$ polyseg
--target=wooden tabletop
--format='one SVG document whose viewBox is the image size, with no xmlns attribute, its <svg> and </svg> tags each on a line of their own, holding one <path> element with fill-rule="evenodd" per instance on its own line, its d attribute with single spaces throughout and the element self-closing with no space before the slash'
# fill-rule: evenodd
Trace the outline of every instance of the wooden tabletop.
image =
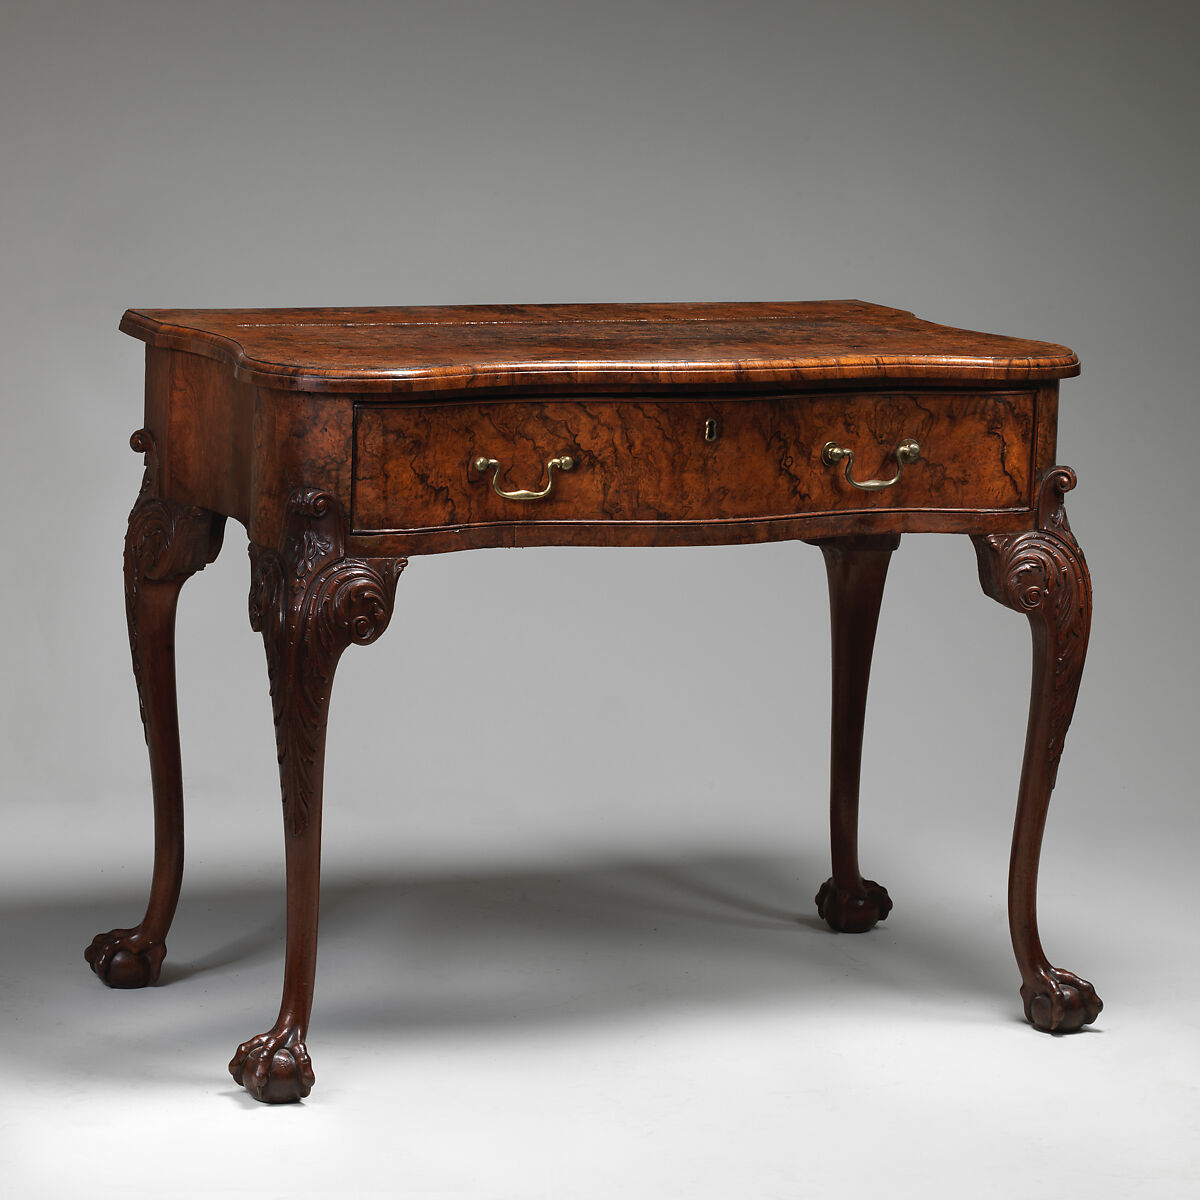
<svg viewBox="0 0 1200 1200">
<path fill-rule="evenodd" d="M 119 328 L 153 346 L 190 352 L 229 363 L 239 379 L 261 386 L 310 392 L 398 393 L 485 388 L 572 388 L 761 385 L 905 379 L 1023 383 L 1075 376 L 1079 359 L 1065 346 L 958 329 L 921 320 L 906 311 L 858 301 L 786 303 L 589 304 L 279 309 L 129 309 Z"/>
</svg>

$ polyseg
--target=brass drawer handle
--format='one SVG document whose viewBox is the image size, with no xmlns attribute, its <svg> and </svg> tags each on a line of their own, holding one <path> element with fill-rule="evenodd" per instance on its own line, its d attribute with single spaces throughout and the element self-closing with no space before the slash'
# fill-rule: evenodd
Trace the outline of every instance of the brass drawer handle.
<svg viewBox="0 0 1200 1200">
<path fill-rule="evenodd" d="M 896 474 L 890 479 L 873 479 L 862 481 L 855 480 L 851 475 L 854 459 L 854 450 L 844 448 L 831 441 L 826 443 L 822 449 L 821 458 L 826 465 L 833 466 L 844 459 L 846 464 L 845 471 L 845 479 L 856 488 L 866 491 L 881 491 L 891 487 L 898 482 L 902 474 L 904 466 L 912 464 L 919 458 L 921 447 L 915 439 L 906 438 L 899 443 L 895 453 L 897 468 Z"/>
<path fill-rule="evenodd" d="M 504 499 L 526 501 L 543 499 L 550 495 L 554 483 L 553 470 L 557 468 L 565 473 L 575 467 L 575 460 L 567 454 L 550 459 L 546 464 L 547 482 L 543 489 L 536 491 L 521 489 L 506 491 L 500 488 L 499 483 L 500 463 L 496 460 L 482 455 L 474 459 L 473 466 L 482 474 L 494 468 L 492 483 L 493 490 Z"/>
</svg>

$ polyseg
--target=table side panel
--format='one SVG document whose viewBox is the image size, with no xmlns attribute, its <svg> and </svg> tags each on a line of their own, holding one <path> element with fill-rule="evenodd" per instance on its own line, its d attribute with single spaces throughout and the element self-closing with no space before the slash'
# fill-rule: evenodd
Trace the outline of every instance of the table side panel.
<svg viewBox="0 0 1200 1200">
<path fill-rule="evenodd" d="M 1033 477 L 1035 486 L 1057 462 L 1057 437 L 1059 386 L 1057 382 L 1041 385 L 1037 390 L 1037 420 L 1034 451 L 1034 472 Z"/>
<path fill-rule="evenodd" d="M 184 352 L 147 349 L 145 425 L 153 437 L 160 465 L 159 493 L 181 503 L 198 505 L 248 523 L 250 511 L 252 430 L 255 388 L 235 380 L 228 367 L 211 359 Z"/>
<path fill-rule="evenodd" d="M 620 523 L 690 524 L 777 519 L 823 513 L 935 510 L 981 511 L 1028 510 L 1031 504 L 1037 400 L 1033 391 L 954 393 L 907 391 L 882 394 L 801 394 L 751 398 L 576 397 L 386 406 L 377 403 L 356 408 L 353 528 L 358 534 L 447 530 L 473 526 Z M 842 469 L 821 462 L 822 447 L 830 439 L 855 450 L 854 478 L 894 476 L 896 448 L 903 438 L 917 438 L 923 453 L 894 487 L 872 493 L 852 487 Z M 511 501 L 495 494 L 491 478 L 471 466 L 477 455 L 499 460 L 502 489 L 545 487 L 547 460 L 566 454 L 576 459 L 574 471 L 556 473 L 550 495 L 539 501 Z"/>
<path fill-rule="evenodd" d="M 287 500 L 294 489 L 312 487 L 333 493 L 349 512 L 352 486 L 353 436 L 354 412 L 352 398 L 261 388 L 256 393 L 253 434 L 253 494 L 250 537 L 257 545 L 274 546 L 282 541 Z"/>
</svg>

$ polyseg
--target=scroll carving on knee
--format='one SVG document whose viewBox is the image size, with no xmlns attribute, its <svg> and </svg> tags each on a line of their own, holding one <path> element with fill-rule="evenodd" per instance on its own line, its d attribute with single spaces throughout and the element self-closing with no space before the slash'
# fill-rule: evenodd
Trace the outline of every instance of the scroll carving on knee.
<svg viewBox="0 0 1200 1200">
<path fill-rule="evenodd" d="M 252 568 L 249 612 L 250 626 L 264 638 L 277 739 L 284 811 L 289 832 L 302 833 L 319 782 L 313 778 L 319 741 L 322 746 L 335 667 L 343 651 L 351 644 L 367 645 L 379 638 L 389 623 L 399 577 L 408 559 L 367 560 L 344 557 L 345 519 L 339 502 L 327 492 L 305 487 L 290 497 L 286 530 L 282 550 L 249 546 Z"/>
<path fill-rule="evenodd" d="M 223 542 L 225 517 L 202 507 L 182 504 L 160 497 L 158 486 L 159 459 L 154 438 L 147 429 L 138 429 L 130 438 L 131 448 L 145 455 L 145 469 L 139 494 L 129 517 L 124 556 L 124 577 L 128 631 L 143 727 L 147 719 L 144 680 L 146 668 L 143 662 L 145 623 L 154 616 L 143 612 L 149 600 L 146 592 L 158 584 L 166 585 L 164 598 L 172 608 L 183 582 L 217 558 Z M 173 630 L 170 650 L 173 655 Z"/>
</svg>

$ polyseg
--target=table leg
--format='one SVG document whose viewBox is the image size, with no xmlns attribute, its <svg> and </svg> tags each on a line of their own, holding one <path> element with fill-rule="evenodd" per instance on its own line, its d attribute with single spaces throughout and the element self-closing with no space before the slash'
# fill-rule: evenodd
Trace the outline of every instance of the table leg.
<svg viewBox="0 0 1200 1200">
<path fill-rule="evenodd" d="M 886 917 L 893 906 L 885 887 L 861 877 L 857 851 L 860 773 L 865 710 L 872 654 L 882 596 L 891 553 L 900 544 L 898 535 L 832 539 L 818 542 L 826 562 L 830 600 L 832 641 L 832 715 L 830 817 L 833 874 L 816 895 L 817 911 L 836 932 L 864 933 Z"/>
<path fill-rule="evenodd" d="M 332 495 L 310 488 L 292 492 L 282 552 L 251 545 L 252 575 L 249 619 L 264 638 L 275 720 L 285 828 L 287 889 L 284 985 L 278 1018 L 270 1030 L 240 1045 L 228 1067 L 234 1079 L 261 1102 L 292 1102 L 307 1096 L 315 1080 L 305 1042 L 312 1004 L 316 956 L 319 896 L 321 815 L 325 741 L 329 701 L 337 662 L 347 645 L 371 643 L 385 630 L 390 618 L 398 578 L 406 559 L 369 560 L 344 557 L 345 520 L 340 505 Z"/>
<path fill-rule="evenodd" d="M 124 571 L 128 632 L 150 765 L 154 812 L 155 848 L 150 898 L 140 925 L 99 933 L 85 951 L 85 959 L 99 978 L 110 987 L 129 989 L 156 983 L 166 951 L 165 939 L 176 909 L 183 870 L 183 805 L 174 655 L 175 618 L 179 592 L 188 578 L 216 558 L 221 546 L 225 517 L 208 510 L 161 499 L 156 493 L 157 460 L 153 440 L 146 430 L 138 430 L 130 440 L 133 448 L 146 454 L 146 468 L 141 491 L 129 517 L 124 554 Z"/>
<path fill-rule="evenodd" d="M 1067 730 L 1073 714 L 1088 643 L 1091 615 L 1091 582 L 1084 556 L 1070 529 L 1063 504 L 1065 493 L 1075 487 L 1076 477 L 1069 468 L 1055 467 L 1044 477 L 1040 488 L 1037 529 L 1021 533 L 973 537 L 983 591 L 1001 604 L 1028 615 L 1033 637 L 1033 666 L 1030 710 L 1011 855 L 1008 896 L 1011 937 L 1022 980 L 1021 994 L 1027 1019 L 1042 1031 L 1063 1033 L 1077 1030 L 1095 1020 L 1104 1006 L 1089 982 L 1048 962 L 1039 938 L 1036 909 L 1038 864 L 1047 811 Z"/>
</svg>

